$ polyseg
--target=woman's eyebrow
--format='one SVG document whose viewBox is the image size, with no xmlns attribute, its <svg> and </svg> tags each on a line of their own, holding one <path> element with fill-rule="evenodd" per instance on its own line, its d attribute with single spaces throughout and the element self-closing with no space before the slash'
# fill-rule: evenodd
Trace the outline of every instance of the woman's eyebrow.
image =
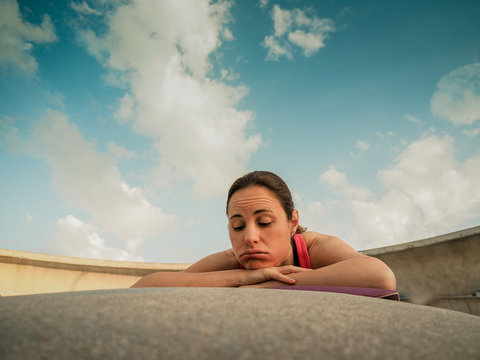
<svg viewBox="0 0 480 360">
<path fill-rule="evenodd" d="M 254 215 L 256 215 L 260 213 L 267 212 L 272 212 L 271 210 L 265 209 L 257 209 L 259 210 L 255 210 L 253 214 Z"/>
<path fill-rule="evenodd" d="M 273 211 L 266 209 L 258 209 L 253 212 L 253 215 L 255 215 L 266 212 L 270 212 L 270 213 Z M 235 218 L 242 218 L 244 217 L 240 214 L 234 214 L 228 219 L 231 220 Z"/>
</svg>

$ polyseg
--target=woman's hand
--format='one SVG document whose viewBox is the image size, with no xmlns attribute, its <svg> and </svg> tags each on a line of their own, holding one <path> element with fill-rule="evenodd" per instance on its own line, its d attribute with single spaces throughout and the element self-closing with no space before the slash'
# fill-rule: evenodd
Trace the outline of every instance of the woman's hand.
<svg viewBox="0 0 480 360">
<path fill-rule="evenodd" d="M 251 286 L 255 287 L 262 286 L 259 284 L 269 281 L 275 282 L 273 281 L 279 282 L 285 284 L 292 285 L 296 283 L 296 280 L 288 276 L 290 274 L 308 271 L 311 271 L 311 269 L 307 269 L 290 265 L 285 265 L 287 266 L 264 268 L 263 269 L 249 270 L 245 270 L 245 279 L 241 282 L 240 287 Z"/>
</svg>

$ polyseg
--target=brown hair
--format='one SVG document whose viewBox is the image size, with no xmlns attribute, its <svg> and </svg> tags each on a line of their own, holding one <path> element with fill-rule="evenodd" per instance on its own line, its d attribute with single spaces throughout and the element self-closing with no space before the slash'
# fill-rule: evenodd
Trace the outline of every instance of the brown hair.
<svg viewBox="0 0 480 360">
<path fill-rule="evenodd" d="M 253 171 L 237 179 L 231 186 L 228 193 L 226 209 L 228 215 L 228 205 L 233 194 L 242 189 L 255 186 L 265 187 L 274 193 L 282 206 L 286 214 L 288 220 L 292 220 L 292 213 L 295 208 L 291 193 L 286 183 L 277 175 L 268 171 Z M 296 232 L 299 233 L 306 231 L 306 227 L 298 226 Z"/>
</svg>

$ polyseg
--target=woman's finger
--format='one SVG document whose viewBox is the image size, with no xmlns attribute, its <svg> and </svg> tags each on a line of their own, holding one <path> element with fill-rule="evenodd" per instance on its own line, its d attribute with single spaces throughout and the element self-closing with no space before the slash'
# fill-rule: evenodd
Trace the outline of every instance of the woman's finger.
<svg viewBox="0 0 480 360">
<path fill-rule="evenodd" d="M 290 284 L 295 284 L 296 282 L 296 280 L 290 277 L 285 275 L 279 271 L 278 270 L 278 269 L 271 268 L 266 270 L 266 273 L 268 277 L 268 279 L 275 280 L 285 283 Z"/>
<path fill-rule="evenodd" d="M 300 272 L 311 271 L 312 269 L 303 268 L 291 265 L 287 265 L 285 266 L 279 267 L 275 268 L 275 269 L 283 274 L 296 273 Z"/>
</svg>

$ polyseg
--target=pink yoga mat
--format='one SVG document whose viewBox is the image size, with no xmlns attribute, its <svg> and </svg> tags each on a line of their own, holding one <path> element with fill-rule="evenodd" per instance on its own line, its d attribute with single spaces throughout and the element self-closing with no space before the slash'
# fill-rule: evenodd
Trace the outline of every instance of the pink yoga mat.
<svg viewBox="0 0 480 360">
<path fill-rule="evenodd" d="M 400 300 L 399 293 L 395 290 L 389 290 L 373 288 L 350 287 L 330 286 L 287 286 L 283 287 L 271 287 L 267 289 L 293 290 L 314 291 L 340 293 L 378 298 L 382 298 L 399 301 Z"/>
</svg>

